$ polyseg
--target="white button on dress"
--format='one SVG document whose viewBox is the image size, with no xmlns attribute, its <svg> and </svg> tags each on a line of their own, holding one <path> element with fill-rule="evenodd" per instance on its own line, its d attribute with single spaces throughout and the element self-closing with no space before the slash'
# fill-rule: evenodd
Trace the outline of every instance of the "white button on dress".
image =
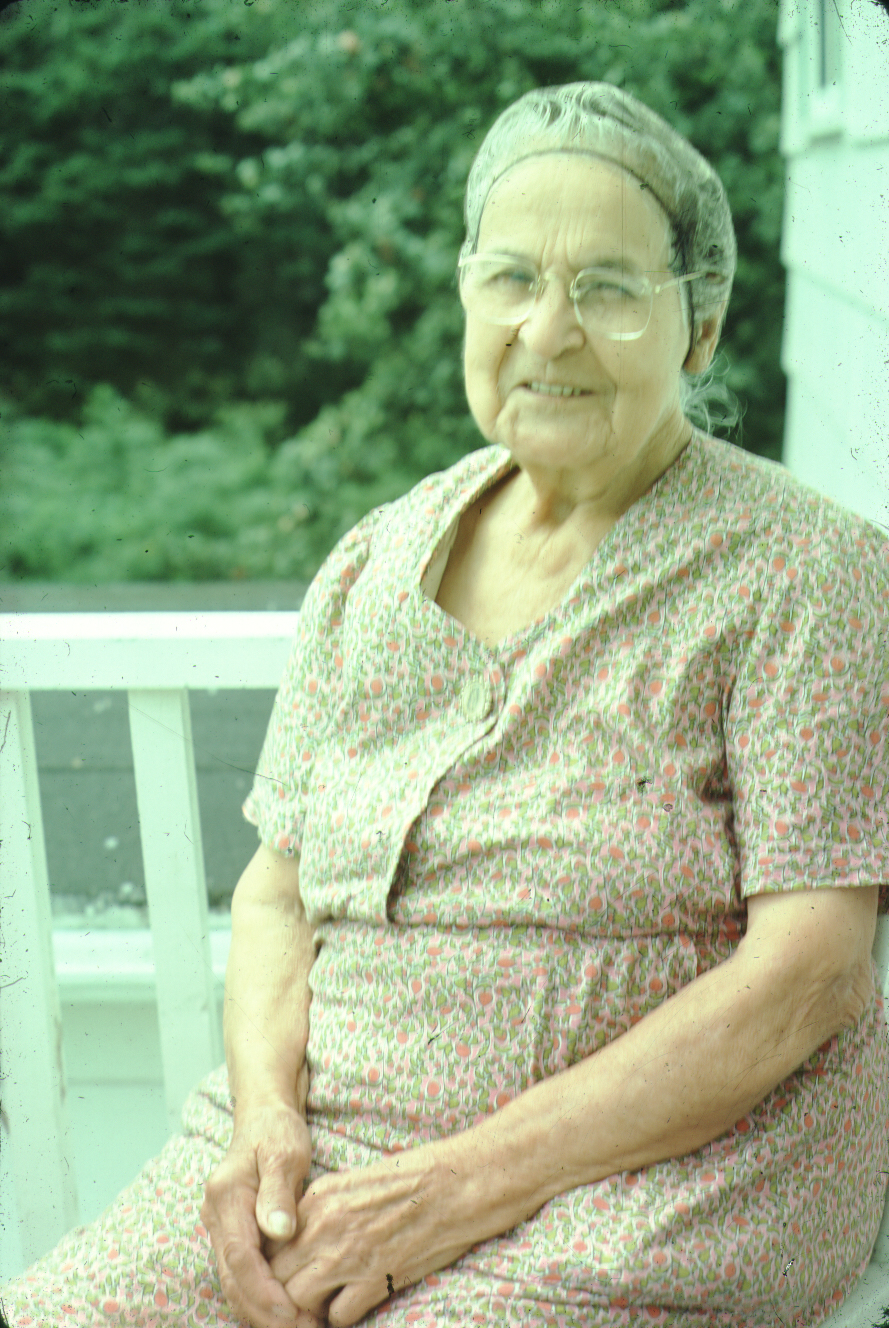
<svg viewBox="0 0 889 1328">
<path fill-rule="evenodd" d="M 492 701 L 492 693 L 489 684 L 483 679 L 472 679 L 464 687 L 461 696 L 461 708 L 464 718 L 468 721 L 478 721 L 485 718 L 490 712 Z"/>
</svg>

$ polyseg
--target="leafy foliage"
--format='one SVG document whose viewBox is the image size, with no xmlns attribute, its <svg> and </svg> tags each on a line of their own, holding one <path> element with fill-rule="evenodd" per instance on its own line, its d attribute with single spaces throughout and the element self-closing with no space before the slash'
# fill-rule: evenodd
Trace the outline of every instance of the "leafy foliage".
<svg viewBox="0 0 889 1328">
<path fill-rule="evenodd" d="M 4 492 L 0 498 L 0 560 L 10 578 L 33 578 L 77 582 L 206 580 L 236 578 L 309 580 L 327 549 L 318 556 L 319 534 L 343 525 L 343 512 L 360 514 L 408 486 L 409 476 L 395 472 L 371 483 L 344 480 L 322 424 L 272 450 L 269 439 L 280 429 L 280 403 L 238 403 L 220 408 L 212 427 L 196 432 L 167 436 L 158 422 L 104 384 L 90 390 L 79 424 L 26 417 L 11 420 L 7 433 Z"/>
<path fill-rule="evenodd" d="M 747 406 L 741 442 L 761 454 L 780 457 L 784 383 L 778 366 L 785 285 L 778 255 L 783 184 L 778 142 L 780 88 L 774 0 L 582 0 L 485 0 L 313 0 L 312 6 L 269 0 L 242 7 L 225 0 L 63 7 L 46 0 L 33 6 L 37 21 L 0 24 L 10 94 L 0 112 L 0 212 L 5 251 L 0 326 L 15 343 L 3 413 L 8 432 L 5 575 L 89 579 L 291 576 L 309 579 L 337 537 L 365 513 L 483 442 L 466 408 L 461 366 L 462 320 L 454 278 L 466 174 L 485 132 L 500 110 L 532 86 L 588 79 L 612 80 L 658 110 L 709 157 L 727 186 L 742 256 L 723 340 L 728 384 Z M 38 502 L 22 497 L 35 465 L 40 469 Z"/>
<path fill-rule="evenodd" d="M 129 394 L 147 382 L 156 401 L 176 402 L 175 413 L 184 426 L 200 421 L 200 411 L 243 388 L 243 376 L 231 367 L 250 352 L 250 334 L 238 315 L 238 242 L 218 210 L 225 184 L 200 170 L 194 160 L 202 152 L 252 152 L 260 143 L 235 130 L 227 113 L 197 114 L 170 104 L 170 82 L 240 55 L 254 59 L 266 49 L 273 29 L 261 16 L 246 26 L 233 5 L 211 4 L 187 19 L 190 4 L 59 5 L 50 0 L 32 0 L 7 12 L 0 28 L 0 61 L 4 66 L 4 95 L 0 111 L 0 336 L 8 347 L 6 388 L 24 410 L 69 419 L 85 386 L 104 379 Z"/>
</svg>

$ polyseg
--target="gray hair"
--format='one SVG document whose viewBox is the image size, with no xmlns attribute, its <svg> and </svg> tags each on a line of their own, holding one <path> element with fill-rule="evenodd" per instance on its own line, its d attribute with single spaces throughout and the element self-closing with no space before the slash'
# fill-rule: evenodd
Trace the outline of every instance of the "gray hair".
<svg viewBox="0 0 889 1328">
<path fill-rule="evenodd" d="M 669 221 L 671 232 L 669 268 L 676 276 L 700 270 L 705 275 L 680 287 L 684 316 L 694 345 L 696 328 L 706 319 L 718 317 L 721 331 L 737 265 L 737 246 L 730 208 L 723 184 L 706 159 L 665 120 L 628 93 L 606 82 L 582 82 L 530 90 L 502 112 L 489 130 L 473 162 L 467 181 L 464 210 L 466 233 L 460 257 L 475 253 L 485 203 L 495 183 L 516 163 L 540 152 L 571 151 L 602 157 L 628 172 L 656 199 Z M 714 380 L 713 365 L 702 376 L 681 372 L 680 397 L 683 413 L 709 431 L 712 423 L 735 424 L 740 417 L 737 400 L 723 381 Z M 711 401 L 727 407 L 715 421 L 710 410 Z"/>
</svg>

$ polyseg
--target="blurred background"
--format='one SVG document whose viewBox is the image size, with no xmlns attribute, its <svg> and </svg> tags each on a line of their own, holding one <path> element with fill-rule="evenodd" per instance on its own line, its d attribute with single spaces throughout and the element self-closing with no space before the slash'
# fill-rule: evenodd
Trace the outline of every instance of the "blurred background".
<svg viewBox="0 0 889 1328">
<path fill-rule="evenodd" d="M 779 255 L 784 173 L 779 152 L 780 72 L 776 0 L 622 0 L 618 3 L 511 0 L 316 0 L 305 6 L 282 0 L 180 0 L 53 4 L 51 0 L 18 0 L 0 26 L 4 89 L 0 113 L 0 339 L 6 347 L 2 375 L 3 477 L 0 501 L 0 582 L 96 583 L 309 580 L 337 538 L 369 510 L 483 444 L 465 404 L 461 360 L 462 315 L 454 283 L 466 175 L 486 130 L 504 107 L 533 86 L 584 79 L 611 80 L 659 111 L 712 161 L 725 184 L 735 219 L 741 261 L 724 335 L 723 367 L 746 412 L 731 439 L 762 455 L 780 459 L 785 395 L 779 357 L 785 280 Z"/>
</svg>

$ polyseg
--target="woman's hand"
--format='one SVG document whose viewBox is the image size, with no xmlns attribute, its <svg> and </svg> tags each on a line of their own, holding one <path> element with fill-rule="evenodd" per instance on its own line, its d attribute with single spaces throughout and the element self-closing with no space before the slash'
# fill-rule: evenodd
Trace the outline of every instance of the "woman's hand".
<svg viewBox="0 0 889 1328">
<path fill-rule="evenodd" d="M 333 1328 L 356 1324 L 375 1306 L 433 1271 L 451 1264 L 473 1245 L 498 1231 L 498 1217 L 476 1199 L 468 1202 L 457 1136 L 451 1139 L 392 1154 L 369 1167 L 325 1175 L 312 1183 L 298 1206 L 296 1236 L 271 1259 L 271 1268 L 293 1301 L 327 1320 Z"/>
<path fill-rule="evenodd" d="M 297 1227 L 297 1209 L 311 1161 L 311 1137 L 305 1120 L 296 1107 L 282 1100 L 247 1109 L 236 1118 L 235 1131 L 228 1153 L 206 1182 L 201 1215 L 213 1243 L 222 1289 L 231 1307 L 256 1328 L 318 1328 L 320 1320 L 287 1293 L 270 1267 L 270 1261 Z M 271 1215 L 285 1213 L 290 1229 L 277 1230 Z"/>
</svg>

